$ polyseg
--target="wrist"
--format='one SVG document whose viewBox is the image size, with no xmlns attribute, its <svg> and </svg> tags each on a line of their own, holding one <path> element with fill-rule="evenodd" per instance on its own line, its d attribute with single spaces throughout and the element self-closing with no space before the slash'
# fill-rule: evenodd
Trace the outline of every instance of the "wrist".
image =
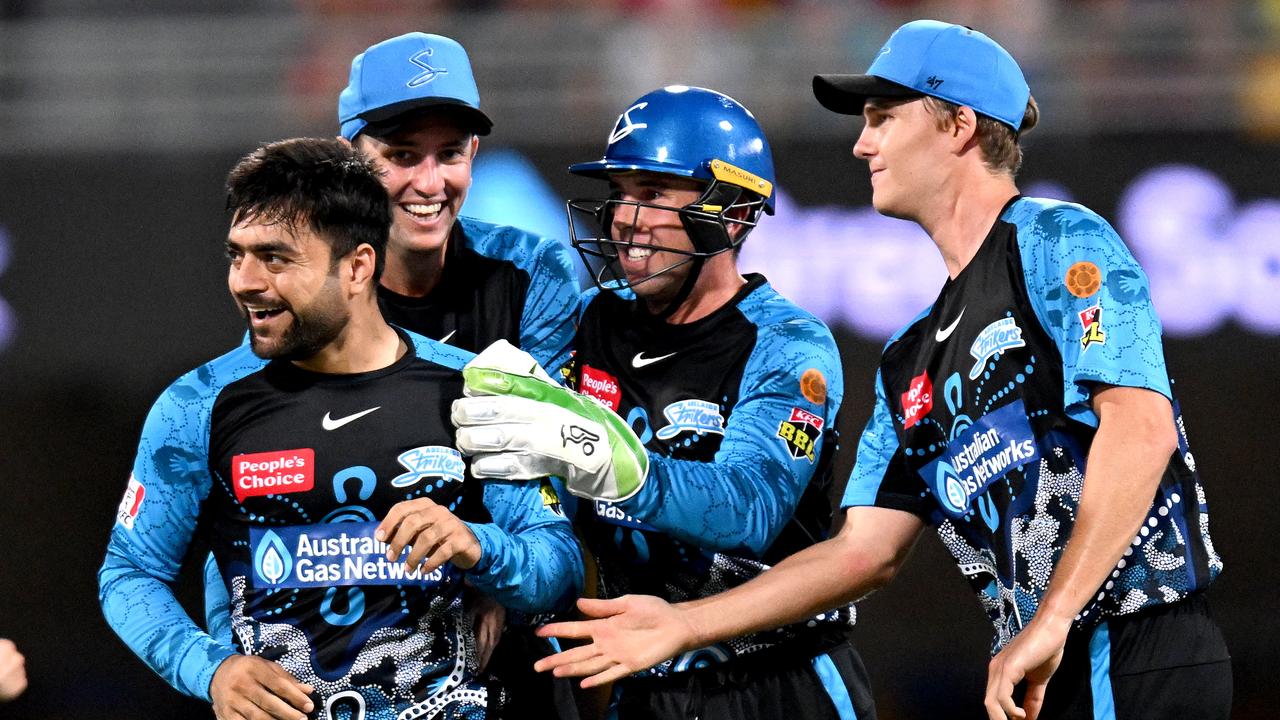
<svg viewBox="0 0 1280 720">
<path fill-rule="evenodd" d="M 696 600 L 674 605 L 686 627 L 686 634 L 681 644 L 681 651 L 691 651 L 712 645 L 716 642 L 715 627 L 715 613 L 708 610 L 709 604 Z M 714 611 L 714 606 L 709 609 Z"/>
</svg>

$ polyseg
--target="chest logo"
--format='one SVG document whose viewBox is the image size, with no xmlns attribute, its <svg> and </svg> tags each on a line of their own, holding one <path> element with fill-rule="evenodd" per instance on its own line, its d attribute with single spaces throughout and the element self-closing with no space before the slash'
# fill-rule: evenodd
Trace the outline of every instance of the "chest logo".
<svg viewBox="0 0 1280 720">
<path fill-rule="evenodd" d="M 942 510 L 950 517 L 959 519 L 968 512 L 971 501 L 1008 473 L 1040 458 L 1040 453 L 1022 403 L 1018 400 L 979 419 L 949 443 L 941 456 L 922 467 L 919 472 L 938 500 Z"/>
<path fill-rule="evenodd" d="M 639 369 L 672 357 L 676 354 L 675 352 L 656 357 L 647 358 L 643 357 L 643 351 L 635 355 L 631 362 L 633 367 Z"/>
<path fill-rule="evenodd" d="M 1025 342 L 1022 337 L 1022 330 L 1017 324 L 1015 319 L 1011 317 L 1005 317 L 986 326 L 979 334 L 970 348 L 969 352 L 977 361 L 968 374 L 969 379 L 974 380 L 981 374 L 986 363 L 991 357 L 1006 350 L 1025 346 Z"/>
<path fill-rule="evenodd" d="M 398 462 L 409 471 L 391 479 L 391 486 L 399 488 L 409 487 L 428 477 L 441 478 L 441 485 L 445 481 L 463 482 L 465 465 L 460 452 L 453 448 L 442 446 L 423 446 L 401 453 L 397 458 Z"/>
<path fill-rule="evenodd" d="M 791 456 L 796 459 L 805 458 L 811 463 L 815 462 L 815 444 L 821 432 L 824 422 L 823 418 L 799 408 L 792 408 L 789 417 L 780 423 L 777 435 L 783 442 Z"/>
<path fill-rule="evenodd" d="M 910 428 L 924 418 L 932 409 L 933 400 L 932 395 L 932 383 L 926 372 L 911 380 L 908 390 L 901 395 L 904 429 Z"/>
<path fill-rule="evenodd" d="M 663 440 L 668 440 L 685 431 L 695 432 L 700 435 L 708 433 L 720 435 L 724 434 L 725 418 L 720 414 L 718 404 L 698 399 L 690 399 L 671 403 L 662 410 L 669 424 L 656 432 L 656 438 Z"/>
<path fill-rule="evenodd" d="M 377 406 L 366 410 L 338 418 L 331 418 L 330 413 L 327 411 L 322 421 L 322 426 L 324 430 L 329 431 L 335 430 L 378 410 L 381 406 Z"/>
<path fill-rule="evenodd" d="M 378 526 L 378 522 L 341 522 L 269 528 L 251 527 L 249 531 L 253 565 L 252 586 L 260 589 L 283 588 L 329 588 L 335 586 L 398 585 L 410 583 L 427 588 L 450 584 L 461 579 L 457 569 L 449 562 L 426 574 L 420 568 L 408 569 L 405 565 L 407 550 L 396 560 L 387 560 L 389 544 L 376 540 L 374 533 Z"/>
<path fill-rule="evenodd" d="M 616 378 L 609 373 L 584 364 L 582 370 L 579 390 L 584 394 L 596 398 L 615 412 L 619 409 L 621 397 L 620 387 Z"/>
<path fill-rule="evenodd" d="M 941 343 L 948 339 L 957 327 L 967 308 L 967 306 L 960 311 L 960 312 L 952 323 L 946 327 L 938 330 L 935 335 L 935 341 Z"/>
<path fill-rule="evenodd" d="M 242 501 L 249 497 L 276 494 L 284 494 L 310 491 L 314 485 L 314 450 L 310 448 L 236 455 L 231 460 L 231 472 L 234 491 L 237 500 Z"/>
</svg>

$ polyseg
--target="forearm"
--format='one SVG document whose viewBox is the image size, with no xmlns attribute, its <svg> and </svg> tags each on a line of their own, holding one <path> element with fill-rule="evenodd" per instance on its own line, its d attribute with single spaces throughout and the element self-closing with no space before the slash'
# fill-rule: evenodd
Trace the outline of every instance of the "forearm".
<svg viewBox="0 0 1280 720">
<path fill-rule="evenodd" d="M 221 662 L 236 652 L 231 646 L 220 643 L 197 627 L 178 603 L 168 585 L 143 571 L 110 548 L 99 575 L 100 601 L 105 617 L 113 629 L 144 662 L 171 685 L 183 693 L 208 701 L 210 681 Z"/>
<path fill-rule="evenodd" d="M 720 594 L 679 604 L 695 633 L 683 649 L 690 650 L 739 636 L 802 621 L 824 611 L 846 605 L 872 592 L 893 576 L 866 554 L 848 552 L 847 542 L 838 537 L 811 546 L 789 557 L 750 581 Z"/>
<path fill-rule="evenodd" d="M 677 460 L 651 456 L 650 476 L 637 495 L 619 504 L 620 508 L 637 519 L 679 540 L 708 550 L 724 552 L 748 552 L 758 556 L 768 548 L 794 511 L 799 492 L 787 468 L 763 455 L 751 463 L 738 461 L 713 463 Z"/>
<path fill-rule="evenodd" d="M 1132 542 L 1146 516 L 1162 475 L 1176 444 L 1171 418 L 1166 421 L 1161 410 L 1144 418 L 1104 414 L 1090 451 L 1081 499 L 1072 533 L 1035 616 L 1070 623 L 1098 591 Z"/>
<path fill-rule="evenodd" d="M 510 609 L 534 613 L 554 611 L 564 608 L 581 592 L 584 572 L 581 550 L 567 522 L 549 522 L 512 533 L 494 524 L 468 524 L 481 546 L 481 560 L 467 575 L 472 585 Z"/>
</svg>

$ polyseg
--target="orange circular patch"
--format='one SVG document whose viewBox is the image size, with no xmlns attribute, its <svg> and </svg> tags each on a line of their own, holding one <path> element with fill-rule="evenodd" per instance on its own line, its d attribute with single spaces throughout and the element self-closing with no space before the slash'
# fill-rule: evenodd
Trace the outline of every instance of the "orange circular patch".
<svg viewBox="0 0 1280 720">
<path fill-rule="evenodd" d="M 816 369 L 810 368 L 803 373 L 799 383 L 803 397 L 816 404 L 821 404 L 825 403 L 827 396 L 827 386 L 824 374 Z"/>
<path fill-rule="evenodd" d="M 1082 261 L 1074 264 L 1067 271 L 1064 281 L 1069 292 L 1073 295 L 1080 298 L 1086 298 L 1097 292 L 1101 285 L 1101 273 L 1097 265 L 1088 261 Z"/>
</svg>

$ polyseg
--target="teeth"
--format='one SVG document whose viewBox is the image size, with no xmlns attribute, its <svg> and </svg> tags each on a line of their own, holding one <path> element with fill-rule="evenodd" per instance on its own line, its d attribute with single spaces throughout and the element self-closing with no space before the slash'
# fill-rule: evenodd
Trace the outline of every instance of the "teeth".
<svg viewBox="0 0 1280 720">
<path fill-rule="evenodd" d="M 403 204 L 402 207 L 411 214 L 418 217 L 432 217 L 439 213 L 443 204 L 437 201 L 436 203 L 426 204 L 417 203 L 409 204 Z"/>
<path fill-rule="evenodd" d="M 653 251 L 651 248 L 632 245 L 632 246 L 627 247 L 627 255 L 628 259 L 635 260 L 643 259 L 651 255 Z"/>
</svg>

